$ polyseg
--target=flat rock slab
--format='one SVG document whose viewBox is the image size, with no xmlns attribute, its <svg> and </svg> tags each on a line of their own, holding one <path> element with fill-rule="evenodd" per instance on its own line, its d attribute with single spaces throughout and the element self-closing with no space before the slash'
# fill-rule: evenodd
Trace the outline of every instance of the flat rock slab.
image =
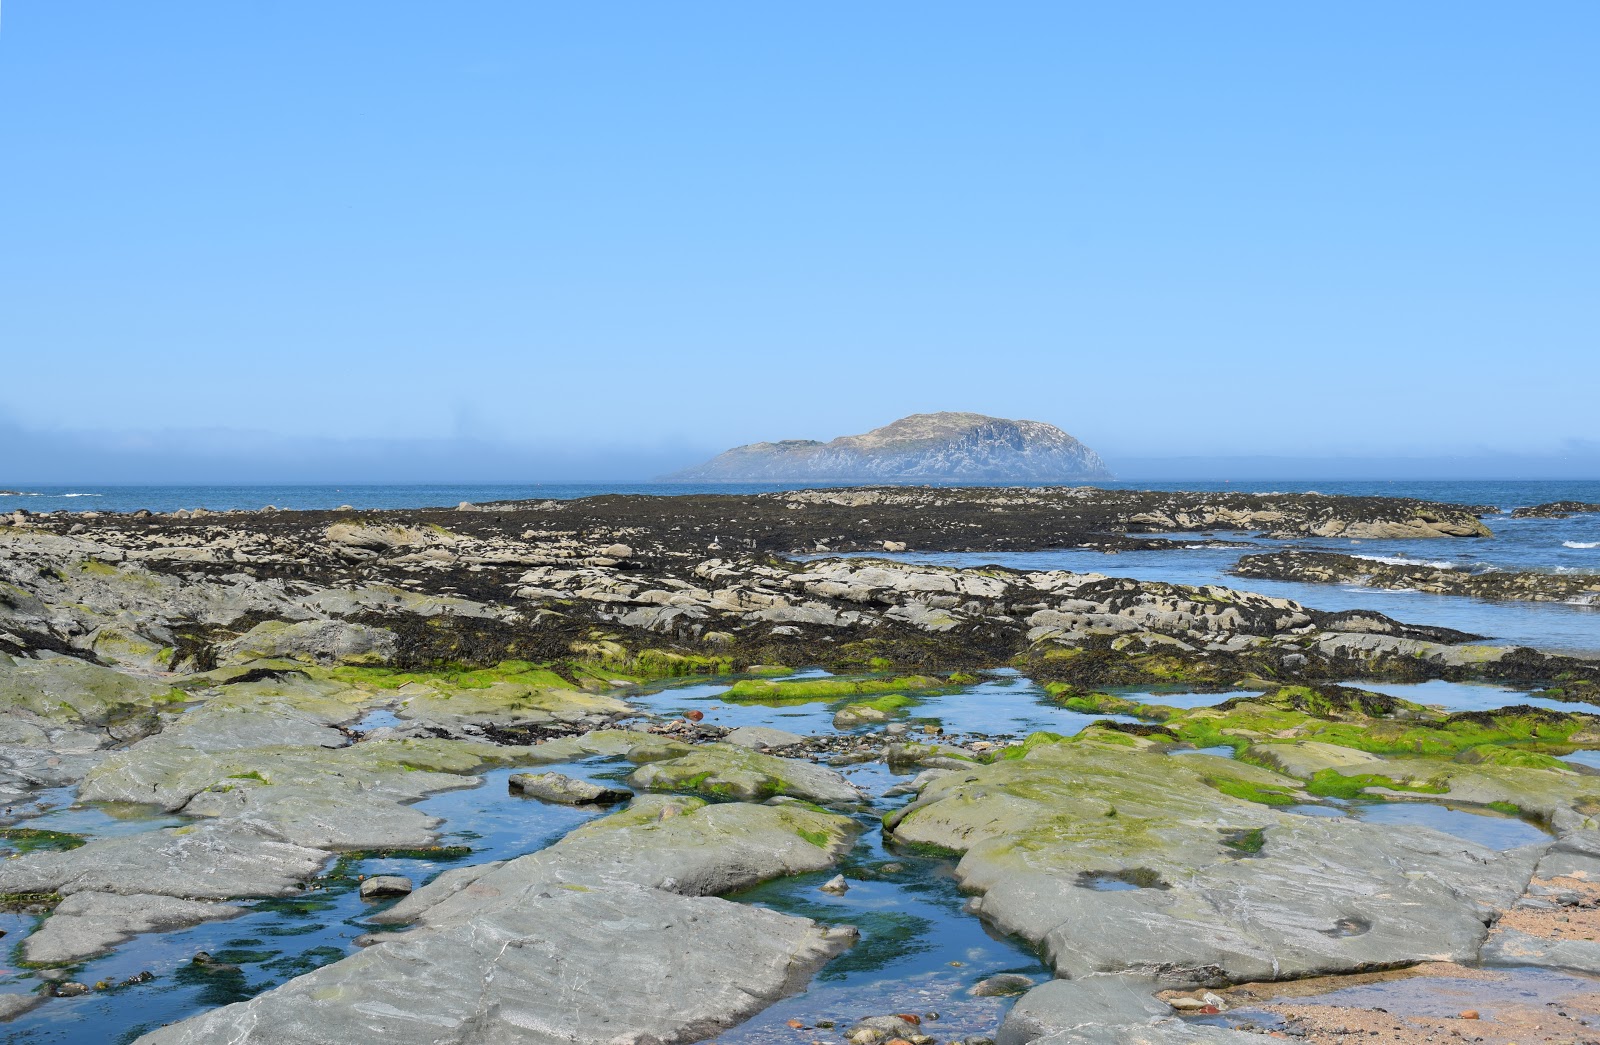
<svg viewBox="0 0 1600 1045">
<path fill-rule="evenodd" d="M 329 858 L 326 852 L 275 840 L 240 825 L 227 822 L 214 822 L 97 840 L 67 852 L 37 852 L 0 863 L 0 892 L 112 893 L 121 896 L 151 894 L 199 899 L 225 899 L 247 896 L 277 896 L 298 892 L 301 883 L 319 871 Z"/>
<path fill-rule="evenodd" d="M 748 726 L 734 729 L 722 738 L 723 742 L 740 747 L 758 750 L 764 748 L 783 748 L 803 743 L 806 738 L 798 734 L 775 728 L 760 726 Z"/>
<path fill-rule="evenodd" d="M 426 928 L 396 936 L 250 1000 L 197 1016 L 138 1038 L 142 1045 L 199 1045 L 225 1041 L 237 1045 L 329 1045 L 336 1042 L 380 1041 L 390 1045 L 492 1045 L 518 1043 L 565 1045 L 694 1041 L 714 1036 L 804 985 L 815 971 L 853 940 L 854 930 L 826 930 L 807 920 L 713 898 L 691 898 L 652 889 L 620 885 L 595 890 L 551 887 L 520 907 L 499 907 L 491 916 L 439 929 Z"/>
<path fill-rule="evenodd" d="M 1501 929 L 1492 933 L 1481 953 L 1481 959 L 1485 964 L 1503 966 L 1534 966 L 1575 971 L 1600 976 L 1600 943 L 1585 940 L 1540 938 L 1516 931 Z"/>
<path fill-rule="evenodd" d="M 628 800 L 634 796 L 629 791 L 604 786 L 554 772 L 540 774 L 514 774 L 507 780 L 510 791 L 545 801 L 568 805 L 611 804 Z"/>
<path fill-rule="evenodd" d="M 295 784 L 263 785 L 247 781 L 227 790 L 206 790 L 195 796 L 181 811 L 187 815 L 228 818 L 297 845 L 325 849 L 417 848 L 434 844 L 439 820 L 382 793 L 363 789 L 359 783 L 330 776 L 314 786 Z"/>
<path fill-rule="evenodd" d="M 65 898 L 38 929 L 23 942 L 23 952 L 27 961 L 48 964 L 71 962 L 103 952 L 138 933 L 171 931 L 214 920 L 234 917 L 244 912 L 244 908 L 225 904 L 200 902 L 169 896 L 145 894 L 120 895 L 98 892 L 79 892 Z"/>
</svg>

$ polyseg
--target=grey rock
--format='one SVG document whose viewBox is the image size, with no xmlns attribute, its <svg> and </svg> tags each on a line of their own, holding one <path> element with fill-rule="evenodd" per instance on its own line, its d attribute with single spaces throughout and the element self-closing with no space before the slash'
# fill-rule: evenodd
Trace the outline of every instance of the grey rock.
<svg viewBox="0 0 1600 1045">
<path fill-rule="evenodd" d="M 414 884 L 410 878 L 396 875 L 380 875 L 364 879 L 358 889 L 362 899 L 380 899 L 403 896 L 413 892 Z"/>
<path fill-rule="evenodd" d="M 761 726 L 750 726 L 735 729 L 722 737 L 722 742 L 741 747 L 759 750 L 765 748 L 773 749 L 784 748 L 803 743 L 806 738 L 800 735 L 779 729 Z"/>
<path fill-rule="evenodd" d="M 6 991 L 0 993 L 0 1022 L 8 1021 L 44 1003 L 47 999 L 43 993 Z"/>
<path fill-rule="evenodd" d="M 146 894 L 205 899 L 285 895 L 295 892 L 328 861 L 328 853 L 269 838 L 235 823 L 220 821 L 120 837 L 98 839 L 66 852 L 39 851 L 0 863 L 0 892 L 99 892 L 127 896 Z"/>
<path fill-rule="evenodd" d="M 270 658 L 285 658 L 319 664 L 341 664 L 364 665 L 385 663 L 394 656 L 397 640 L 393 633 L 383 629 L 341 621 L 312 621 L 291 622 L 266 620 L 238 638 L 218 647 L 218 658 L 221 663 L 241 663 Z"/>
<path fill-rule="evenodd" d="M 508 780 L 508 786 L 511 791 L 542 800 L 566 805 L 609 804 L 628 800 L 634 796 L 626 790 L 607 787 L 554 772 L 540 774 L 514 774 Z"/>
<path fill-rule="evenodd" d="M 1052 1035 L 1115 1026 L 1139 1024 L 1171 1017 L 1171 1008 L 1153 997 L 1156 987 L 1151 981 L 1131 977 L 1099 975 L 1072 980 L 1055 980 L 1032 987 L 1009 1011 L 996 1036 L 996 1045 L 1025 1045 L 1036 1040 L 1050 1040 Z"/>
<path fill-rule="evenodd" d="M 1600 943 L 1586 940 L 1538 938 L 1518 931 L 1500 929 L 1491 934 L 1480 955 L 1484 964 L 1500 966 L 1534 966 L 1575 971 L 1592 975 L 1600 975 Z"/>
<path fill-rule="evenodd" d="M 78 892 L 64 898 L 39 928 L 23 941 L 23 952 L 28 961 L 48 964 L 71 962 L 101 953 L 139 933 L 180 929 L 212 920 L 231 918 L 243 913 L 243 908 L 225 904 L 199 902 L 171 896 L 135 893 L 119 895 L 100 892 Z"/>
<path fill-rule="evenodd" d="M 1023 994 L 1033 989 L 1036 985 L 1034 980 L 1029 977 L 1017 974 L 999 974 L 984 979 L 972 987 L 969 993 L 978 997 L 999 997 Z"/>
</svg>

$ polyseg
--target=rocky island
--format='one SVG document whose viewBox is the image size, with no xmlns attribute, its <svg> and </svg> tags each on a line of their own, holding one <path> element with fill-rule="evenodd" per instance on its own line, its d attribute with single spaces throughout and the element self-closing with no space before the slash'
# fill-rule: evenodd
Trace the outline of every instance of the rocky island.
<svg viewBox="0 0 1600 1045">
<path fill-rule="evenodd" d="M 735 482 L 766 481 L 792 483 L 831 482 L 863 483 L 908 481 L 1011 482 L 1056 482 L 1112 477 L 1097 453 L 1055 426 L 1035 421 L 1001 419 L 973 413 L 943 412 L 912 415 L 864 434 L 840 437 L 828 442 L 801 440 L 756 443 L 734 448 L 705 463 L 664 477 L 671 482 Z"/>
<path fill-rule="evenodd" d="M 1600 663 L 1362 610 L 1335 612 L 1246 591 L 1066 571 L 919 565 L 897 552 L 1185 547 L 1218 528 L 1299 537 L 1482 539 L 1486 509 L 1405 499 L 1048 489 L 878 487 L 769 494 L 512 502 L 409 511 L 10 514 L 0 528 L 0 779 L 13 858 L 0 861 L 0 904 L 31 918 L 0 991 L 0 1019 L 175 985 L 202 984 L 192 1008 L 123 1026 L 143 1043 L 486 1042 L 683 1043 L 745 1032 L 827 970 L 896 946 L 867 908 L 823 907 L 823 898 L 886 886 L 916 861 L 933 861 L 987 931 L 1032 957 L 1027 976 L 1001 965 L 968 982 L 956 957 L 937 1001 L 795 1011 L 771 1039 L 881 1044 L 1249 1041 L 1275 1025 L 1235 1014 L 1298 984 L 1439 966 L 1494 980 L 1503 965 L 1600 972 L 1600 944 L 1562 931 L 1600 905 L 1600 781 L 1566 755 L 1600 748 Z M 544 841 L 495 849 L 481 833 L 450 835 L 429 802 L 447 795 L 515 803 L 520 818 L 573 817 Z M 253 948 L 303 931 L 272 921 L 360 903 L 358 940 L 306 950 L 264 983 L 243 978 Z M 247 943 L 129 974 L 90 973 L 151 937 L 248 924 Z M 1498 819 L 1519 843 L 1498 848 L 1410 822 L 1364 823 L 1350 802 Z M 1515 685 L 1502 707 L 1461 711 L 1380 691 L 1424 681 Z M 77 810 L 112 810 L 139 829 L 55 831 L 47 814 L 65 790 Z M 1053 729 L 1006 710 L 999 687 L 1026 684 Z M 719 726 L 716 715 L 770 708 L 791 717 Z M 746 902 L 755 887 L 798 890 L 791 905 Z"/>
</svg>

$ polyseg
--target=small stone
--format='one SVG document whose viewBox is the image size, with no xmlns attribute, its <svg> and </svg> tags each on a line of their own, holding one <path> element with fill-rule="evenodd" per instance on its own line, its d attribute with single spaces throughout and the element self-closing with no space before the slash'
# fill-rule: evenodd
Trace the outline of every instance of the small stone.
<svg viewBox="0 0 1600 1045">
<path fill-rule="evenodd" d="M 79 996 L 89 993 L 90 989 L 87 985 L 73 980 L 52 985 L 51 994 L 57 997 L 72 997 Z"/>
<path fill-rule="evenodd" d="M 395 875 L 379 875 L 364 880 L 360 887 L 360 894 L 363 899 L 375 899 L 407 895 L 413 891 L 414 887 L 411 878 Z"/>
<path fill-rule="evenodd" d="M 968 993 L 976 997 L 1001 997 L 1018 995 L 1027 992 L 1035 985 L 1031 978 L 1018 974 L 999 974 L 983 980 L 972 987 Z"/>
<path fill-rule="evenodd" d="M 1207 1003 L 1197 998 L 1186 996 L 1181 996 L 1168 999 L 1169 1006 L 1178 1011 L 1197 1011 L 1203 1009 Z"/>
<path fill-rule="evenodd" d="M 625 559 L 629 558 L 634 554 L 633 549 L 629 546 L 621 543 L 608 546 L 600 550 L 602 555 L 613 559 Z"/>
<path fill-rule="evenodd" d="M 848 891 L 849 886 L 844 876 L 840 874 L 831 879 L 819 887 L 820 891 L 837 895 L 842 895 Z"/>
<path fill-rule="evenodd" d="M 1459 1014 L 1459 1018 L 1465 1020 L 1480 1020 L 1480 1013 L 1476 1010 L 1464 1010 Z"/>
<path fill-rule="evenodd" d="M 691 710 L 685 713 L 684 717 L 694 722 L 701 722 L 704 718 L 704 713 L 698 710 Z"/>
</svg>

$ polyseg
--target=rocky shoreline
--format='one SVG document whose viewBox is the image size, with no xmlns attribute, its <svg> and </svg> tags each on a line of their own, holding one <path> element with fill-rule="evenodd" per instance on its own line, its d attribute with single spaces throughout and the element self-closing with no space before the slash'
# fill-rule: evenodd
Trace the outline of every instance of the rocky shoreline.
<svg viewBox="0 0 1600 1045">
<path fill-rule="evenodd" d="M 1474 963 L 1513 950 L 1519 962 L 1600 971 L 1600 956 L 1494 928 L 1539 882 L 1600 877 L 1600 784 L 1557 755 L 1600 746 L 1600 719 L 1524 706 L 1457 716 L 1336 682 L 1494 680 L 1584 701 L 1600 682 L 1600 662 L 1478 643 L 1476 637 L 1360 611 L 1330 613 L 1249 592 L 1071 573 L 919 566 L 881 558 L 791 558 L 844 551 L 1147 547 L 1162 534 L 1244 529 L 1282 536 L 1470 538 L 1487 534 L 1476 509 L 1398 500 L 1065 490 L 868 488 L 761 495 L 464 505 L 453 511 L 11 515 L 0 536 L 0 780 L 11 824 L 25 824 L 46 789 L 73 788 L 76 802 L 164 811 L 177 825 L 106 837 L 44 839 L 0 864 L 0 903 L 42 917 L 17 957 L 55 977 L 0 986 L 0 1019 L 72 992 L 71 970 L 135 937 L 231 917 L 259 898 L 302 896 L 339 857 L 437 846 L 439 822 L 415 806 L 428 796 L 477 787 L 495 766 L 541 771 L 599 757 L 631 769 L 606 787 L 551 774 L 513 784 L 538 803 L 618 805 L 537 852 L 453 867 L 393 903 L 361 949 L 255 996 L 152 1031 L 140 1041 L 689 1042 L 721 1034 L 795 990 L 856 939 L 855 929 L 724 898 L 760 882 L 835 872 L 871 816 L 893 845 L 949 855 L 973 916 L 1037 949 L 1059 978 L 1027 992 L 996 1033 L 997 1043 L 1191 1040 L 1241 1033 L 1187 1021 L 1166 994 L 1449 960 Z M 906 707 L 974 685 L 973 671 L 1000 666 L 1045 684 L 1060 708 L 1109 718 L 1073 734 L 944 733 L 907 722 Z M 1294 813 L 1329 796 L 1451 803 L 1537 822 L 1550 841 L 1502 852 L 1430 831 Z M 639 700 L 673 680 L 727 678 L 727 704 L 828 707 L 833 728 L 805 735 L 646 715 Z M 1128 699 L 1116 686 L 1254 693 L 1187 710 Z M 936 1039 L 895 1015 L 847 1030 L 853 1045 Z M 866 762 L 917 774 L 871 794 L 841 772 Z"/>
</svg>

